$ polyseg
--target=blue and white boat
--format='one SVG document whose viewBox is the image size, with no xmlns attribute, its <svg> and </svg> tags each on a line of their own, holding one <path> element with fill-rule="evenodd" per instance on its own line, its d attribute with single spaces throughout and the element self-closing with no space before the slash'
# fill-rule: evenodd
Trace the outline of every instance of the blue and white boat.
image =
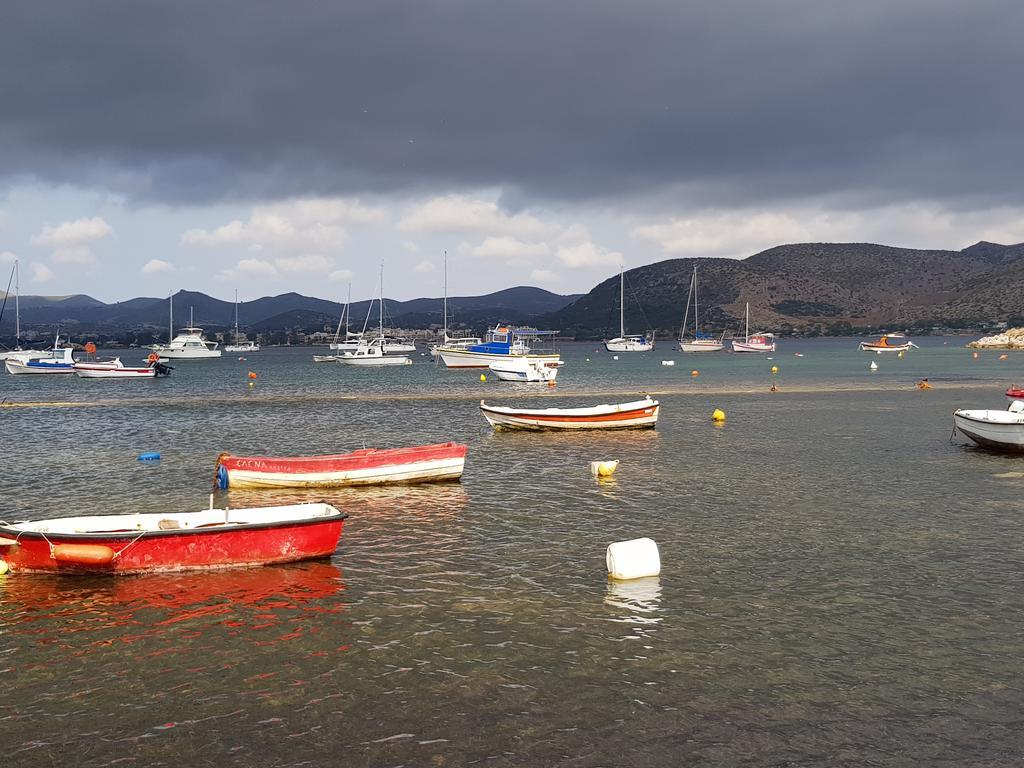
<svg viewBox="0 0 1024 768">
<path fill-rule="evenodd" d="M 556 332 L 531 329 L 517 329 L 501 326 L 489 331 L 484 342 L 467 346 L 443 345 L 437 348 L 437 354 L 448 368 L 487 368 L 493 363 L 519 358 L 544 364 L 558 362 L 560 357 L 559 353 L 550 350 Z M 540 346 L 549 348 L 541 351 Z"/>
<path fill-rule="evenodd" d="M 27 360 L 9 359 L 4 361 L 7 372 L 11 374 L 74 374 L 75 364 L 73 354 L 74 350 L 70 347 L 58 347 L 55 342 L 55 346 L 48 357 Z"/>
</svg>

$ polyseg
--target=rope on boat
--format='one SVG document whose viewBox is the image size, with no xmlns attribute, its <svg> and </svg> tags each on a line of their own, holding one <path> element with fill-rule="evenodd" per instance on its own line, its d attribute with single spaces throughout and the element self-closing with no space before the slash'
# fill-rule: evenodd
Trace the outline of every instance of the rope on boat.
<svg viewBox="0 0 1024 768">
<path fill-rule="evenodd" d="M 130 547 L 139 541 L 149 531 L 143 530 L 141 533 L 124 546 L 124 547 L 117 551 L 113 555 L 113 559 L 116 559 Z"/>
</svg>

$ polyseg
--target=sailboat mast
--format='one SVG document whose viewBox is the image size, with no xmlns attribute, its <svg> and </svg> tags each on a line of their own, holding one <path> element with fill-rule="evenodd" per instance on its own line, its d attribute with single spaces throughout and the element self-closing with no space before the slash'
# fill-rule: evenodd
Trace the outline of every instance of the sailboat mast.
<svg viewBox="0 0 1024 768">
<path fill-rule="evenodd" d="M 235 345 L 238 345 L 239 328 L 238 319 L 238 293 L 236 288 L 235 293 L 235 330 L 234 337 Z"/>
<path fill-rule="evenodd" d="M 625 338 L 624 327 L 624 278 L 623 267 L 620 263 L 620 338 Z"/>
<path fill-rule="evenodd" d="M 379 309 L 380 321 L 380 336 L 383 341 L 384 334 L 384 310 L 383 287 L 383 263 L 380 264 L 380 305 Z"/>
<path fill-rule="evenodd" d="M 694 314 L 695 320 L 695 329 L 694 338 L 696 339 L 699 332 L 699 324 L 697 300 L 697 270 L 695 264 L 694 268 L 693 279 Z"/>
<path fill-rule="evenodd" d="M 18 260 L 15 260 L 15 280 L 16 298 L 15 302 L 16 312 L 16 341 L 15 346 L 20 349 L 20 273 Z"/>
<path fill-rule="evenodd" d="M 173 332 L 173 290 L 169 294 L 169 333 L 168 344 L 172 341 L 174 335 Z"/>
<path fill-rule="evenodd" d="M 745 322 L 745 342 L 749 342 L 749 302 L 746 303 Z"/>
<path fill-rule="evenodd" d="M 443 288 L 444 292 L 443 305 L 443 341 L 448 342 L 447 309 L 447 252 L 445 249 L 443 257 L 443 267 L 444 277 Z"/>
<path fill-rule="evenodd" d="M 346 340 L 348 339 L 350 328 L 351 298 L 351 283 L 348 283 L 347 296 L 347 302 L 343 313 L 344 317 L 346 333 Z"/>
</svg>

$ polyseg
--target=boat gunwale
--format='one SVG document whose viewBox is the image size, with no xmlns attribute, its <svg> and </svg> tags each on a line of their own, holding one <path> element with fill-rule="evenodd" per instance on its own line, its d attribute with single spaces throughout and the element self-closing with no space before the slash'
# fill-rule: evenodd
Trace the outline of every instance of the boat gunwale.
<svg viewBox="0 0 1024 768">
<path fill-rule="evenodd" d="M 292 520 L 257 523 L 237 523 L 231 522 L 208 524 L 198 528 L 179 528 L 163 530 L 120 530 L 104 532 L 44 532 L 16 528 L 14 524 L 0 525 L 0 535 L 14 535 L 16 540 L 27 539 L 41 539 L 49 541 L 84 540 L 88 541 L 105 540 L 123 540 L 161 538 L 172 536 L 184 536 L 218 534 L 229 532 L 248 531 L 274 528 L 299 527 L 327 523 L 342 522 L 350 516 L 348 512 L 334 508 L 335 512 L 319 517 L 300 518 Z M 52 522 L 67 518 L 55 518 L 51 520 L 27 521 L 39 523 Z M 229 513 L 233 511 L 243 512 L 245 508 L 222 510 Z"/>
<path fill-rule="evenodd" d="M 396 458 L 402 455 L 435 450 L 443 454 L 436 458 L 463 457 L 468 453 L 468 445 L 450 441 L 445 443 L 440 443 L 423 446 L 396 448 L 365 448 L 347 453 L 310 456 L 289 456 L 285 457 L 269 456 L 240 456 L 229 454 L 218 457 L 217 466 L 225 466 L 228 470 L 260 471 L 247 468 L 228 466 L 225 462 L 229 460 L 235 462 L 244 460 L 249 461 L 256 461 L 290 463 L 357 461 L 369 458 Z M 373 467 L 390 465 L 386 462 Z"/>
<path fill-rule="evenodd" d="M 533 410 L 517 409 L 506 406 L 488 406 L 482 400 L 479 407 L 481 411 L 494 413 L 499 415 L 523 418 L 535 417 L 552 419 L 560 417 L 567 418 L 577 417 L 581 419 L 600 416 L 624 416 L 641 411 L 660 408 L 660 401 L 650 399 L 620 404 L 603 404 L 596 406 L 573 408 L 550 408 L 542 410 Z M 584 413 L 599 408 L 616 408 L 623 405 L 634 406 L 627 409 Z"/>
</svg>

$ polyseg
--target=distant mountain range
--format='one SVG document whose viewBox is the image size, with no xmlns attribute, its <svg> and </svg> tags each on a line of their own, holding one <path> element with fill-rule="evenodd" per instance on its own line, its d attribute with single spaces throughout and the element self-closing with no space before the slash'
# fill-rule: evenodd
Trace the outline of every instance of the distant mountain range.
<svg viewBox="0 0 1024 768">
<path fill-rule="evenodd" d="M 170 306 L 167 298 L 139 298 L 107 304 L 84 294 L 61 297 L 20 296 L 22 328 L 41 327 L 49 329 L 58 327 L 70 333 L 136 330 L 162 330 L 168 326 Z M 523 323 L 530 317 L 555 311 L 578 298 L 579 294 L 564 296 L 534 287 L 515 287 L 482 296 L 448 298 L 449 322 L 457 327 L 500 322 Z M 238 303 L 239 325 L 244 329 L 257 332 L 293 329 L 313 330 L 338 324 L 342 308 L 341 304 L 295 293 L 288 293 Z M 175 328 L 186 326 L 191 314 L 194 324 L 211 331 L 233 327 L 236 305 L 198 292 L 180 291 L 173 296 Z M 388 324 L 409 329 L 443 323 L 443 298 L 419 298 L 408 301 L 385 299 Z M 365 300 L 353 303 L 351 309 L 352 325 L 361 328 L 371 302 Z M 14 317 L 13 300 L 8 300 L 0 325 L 5 334 L 13 333 Z M 378 310 L 375 306 L 371 323 L 376 324 Z"/>
<path fill-rule="evenodd" d="M 886 328 L 973 327 L 994 322 L 1024 325 L 1024 246 L 980 242 L 962 250 L 919 250 L 860 243 L 809 243 L 778 246 L 741 260 L 716 258 L 671 259 L 626 271 L 626 332 L 656 331 L 662 337 L 678 334 L 693 270 L 696 264 L 702 328 L 712 332 L 741 332 L 745 305 L 750 304 L 752 330 L 840 333 Z M 480 328 L 498 322 L 534 325 L 587 339 L 618 333 L 619 277 L 615 274 L 584 295 L 559 295 L 536 287 L 517 287 L 482 296 L 449 298 L 451 326 Z M 73 333 L 89 331 L 160 330 L 167 327 L 168 299 L 141 298 L 108 305 L 85 295 L 58 297 L 22 296 L 22 325 L 49 328 L 59 327 Z M 341 309 L 338 303 L 291 293 L 240 303 L 239 313 L 242 329 L 259 332 L 293 329 L 313 330 L 337 324 Z M 175 327 L 183 326 L 192 310 L 196 324 L 212 331 L 231 327 L 234 321 L 234 303 L 183 290 L 174 296 Z M 386 300 L 391 326 L 423 329 L 442 322 L 442 299 L 422 298 L 403 302 Z M 363 301 L 352 304 L 352 325 L 361 328 L 370 302 Z M 9 303 L 0 325 L 7 337 L 13 330 L 13 310 Z"/>
<path fill-rule="evenodd" d="M 752 331 L 816 330 L 828 334 L 884 328 L 974 327 L 995 321 L 1024 324 L 1024 244 L 1008 245 L 981 242 L 960 251 L 905 249 L 872 244 L 805 243 L 775 247 L 742 260 L 710 258 L 668 260 L 626 271 L 626 332 L 656 329 L 660 335 L 678 335 L 695 264 L 698 272 L 698 291 L 702 328 L 711 332 L 742 331 L 745 305 L 749 301 Z M 563 334 L 591 337 L 617 331 L 619 280 L 617 274 L 565 307 L 534 320 L 541 326 L 561 329 Z"/>
</svg>

